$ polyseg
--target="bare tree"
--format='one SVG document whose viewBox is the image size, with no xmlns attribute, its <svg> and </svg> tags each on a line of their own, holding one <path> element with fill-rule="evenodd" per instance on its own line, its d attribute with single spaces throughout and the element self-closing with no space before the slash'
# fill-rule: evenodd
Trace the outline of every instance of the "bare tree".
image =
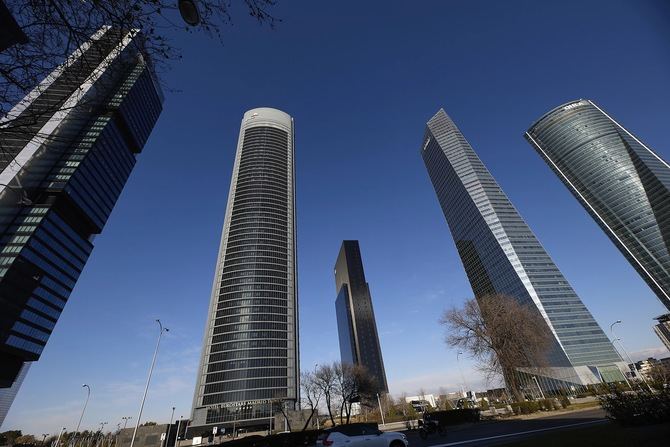
<svg viewBox="0 0 670 447">
<path fill-rule="evenodd" d="M 336 426 L 332 411 L 334 402 L 336 381 L 334 364 L 332 365 L 320 365 L 314 373 L 314 384 L 321 392 L 323 394 L 330 420 L 333 426 Z"/>
<path fill-rule="evenodd" d="M 351 415 L 351 410 L 354 403 L 364 403 L 373 399 L 378 389 L 376 382 L 365 368 L 360 365 L 353 365 L 349 364 L 335 363 L 334 365 L 335 379 L 335 390 L 340 406 L 340 423 L 342 423 L 344 414 L 346 417 L 346 423 L 349 423 Z"/>
<path fill-rule="evenodd" d="M 466 301 L 463 308 L 453 308 L 446 311 L 440 321 L 448 330 L 446 341 L 448 345 L 467 351 L 478 361 L 481 369 L 489 379 L 502 376 L 508 388 L 517 400 L 522 400 L 521 386 L 517 368 L 542 368 L 547 366 L 545 352 L 551 341 L 551 335 L 546 324 L 536 309 L 521 304 L 514 298 L 500 294 L 484 296 Z"/>
<path fill-rule="evenodd" d="M 302 431 L 305 431 L 309 425 L 311 420 L 317 411 L 321 400 L 324 396 L 324 390 L 320 387 L 316 377 L 316 372 L 306 371 L 301 374 L 301 379 L 300 381 L 302 400 L 310 410 L 310 414 L 303 427 Z"/>
<path fill-rule="evenodd" d="M 180 17 L 177 0 L 4 0 L 7 8 L 18 24 L 26 39 L 0 52 L 0 132 L 16 132 L 37 122 L 40 116 L 54 113 L 66 105 L 64 100 L 53 100 L 46 106 L 22 111 L 20 120 L 18 114 L 8 113 L 31 91 L 34 97 L 40 94 L 40 83 L 49 77 L 59 65 L 76 62 L 93 75 L 93 67 L 99 67 L 99 56 L 93 51 L 86 51 L 87 44 L 98 31 L 108 27 L 122 33 L 132 30 L 142 32 L 142 39 L 133 39 L 130 45 L 149 60 L 156 71 L 160 72 L 169 66 L 170 62 L 181 57 L 180 51 L 168 36 L 177 36 L 180 30 L 186 33 L 200 32 L 222 41 L 225 28 L 232 23 L 233 3 L 242 5 L 249 15 L 259 22 L 274 26 L 277 19 L 268 12 L 277 0 L 195 0 L 199 14 L 199 25 L 189 27 Z M 76 89 L 78 84 L 71 87 Z"/>
</svg>

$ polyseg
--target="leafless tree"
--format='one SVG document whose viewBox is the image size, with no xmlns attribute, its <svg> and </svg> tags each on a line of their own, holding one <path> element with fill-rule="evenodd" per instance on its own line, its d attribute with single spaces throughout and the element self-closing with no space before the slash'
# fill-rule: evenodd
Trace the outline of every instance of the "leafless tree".
<svg viewBox="0 0 670 447">
<path fill-rule="evenodd" d="M 335 379 L 335 390 L 340 406 L 340 423 L 342 423 L 345 415 L 346 417 L 346 423 L 349 423 L 351 415 L 351 410 L 354 403 L 358 402 L 363 404 L 372 400 L 375 395 L 378 391 L 375 381 L 369 373 L 363 366 L 339 363 L 334 363 Z"/>
<path fill-rule="evenodd" d="M 232 23 L 233 4 L 240 6 L 253 18 L 272 27 L 279 20 L 271 15 L 270 10 L 277 0 L 195 0 L 199 11 L 200 23 L 196 26 L 187 26 L 178 13 L 178 0 L 4 0 L 5 5 L 27 38 L 27 42 L 14 44 L 0 53 L 0 141 L 14 138 L 16 133 L 38 122 L 40 116 L 54 113 L 67 106 L 64 100 L 53 100 L 46 106 L 22 111 L 21 116 L 10 114 L 11 109 L 30 92 L 38 95 L 41 81 L 47 78 L 60 65 L 73 61 L 78 49 L 82 49 L 95 33 L 107 26 L 120 31 L 136 30 L 142 32 L 142 39 L 132 39 L 131 45 L 144 55 L 158 73 L 162 72 L 176 59 L 181 57 L 180 51 L 169 36 L 178 36 L 180 31 L 187 33 L 201 32 L 223 42 L 224 29 Z M 99 58 L 87 51 L 78 51 L 77 64 L 97 70 L 105 70 L 104 64 L 99 64 Z M 93 77 L 95 71 L 88 70 Z M 79 84 L 71 86 L 76 89 Z M 79 102 L 76 107 L 84 105 Z"/>
<path fill-rule="evenodd" d="M 330 365 L 326 364 L 327 365 L 320 365 L 316 370 L 314 374 L 314 384 L 320 391 L 323 394 L 329 417 L 333 426 L 335 425 L 335 422 L 332 411 L 334 402 L 335 394 L 336 381 L 334 364 Z"/>
<path fill-rule="evenodd" d="M 551 341 L 551 335 L 546 324 L 536 309 L 521 304 L 514 298 L 500 294 L 484 296 L 466 301 L 462 309 L 454 307 L 446 311 L 440 321 L 448 330 L 446 341 L 448 345 L 466 351 L 479 362 L 479 366 L 489 379 L 502 376 L 508 388 L 517 400 L 522 400 L 521 386 L 518 368 L 543 368 L 547 366 L 546 351 Z"/>
<path fill-rule="evenodd" d="M 310 414 L 303 427 L 302 431 L 305 431 L 309 425 L 311 420 L 317 411 L 321 400 L 324 396 L 324 390 L 320 387 L 316 377 L 316 372 L 306 371 L 301 374 L 300 384 L 302 400 L 310 410 Z"/>
</svg>

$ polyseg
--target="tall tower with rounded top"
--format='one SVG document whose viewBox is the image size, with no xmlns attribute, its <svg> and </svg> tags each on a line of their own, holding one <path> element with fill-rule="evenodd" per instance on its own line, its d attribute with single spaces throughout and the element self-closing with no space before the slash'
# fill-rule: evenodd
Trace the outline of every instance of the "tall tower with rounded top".
<svg viewBox="0 0 670 447">
<path fill-rule="evenodd" d="M 282 111 L 271 108 L 257 108 L 245 112 L 241 125 L 204 338 L 204 343 L 194 398 L 192 420 L 189 431 L 197 436 L 214 428 L 251 427 L 268 429 L 268 421 L 280 407 L 293 408 L 298 398 L 299 381 L 294 172 L 294 134 L 292 117 Z"/>
</svg>

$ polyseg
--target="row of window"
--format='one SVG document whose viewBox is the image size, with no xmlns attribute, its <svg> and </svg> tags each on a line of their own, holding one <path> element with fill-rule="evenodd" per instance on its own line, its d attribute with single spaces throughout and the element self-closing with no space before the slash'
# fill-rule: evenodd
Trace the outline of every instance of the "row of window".
<svg viewBox="0 0 670 447">
<path fill-rule="evenodd" d="M 218 393 L 223 391 L 228 392 L 240 390 L 256 389 L 261 388 L 272 388 L 287 387 L 287 377 L 273 377 L 271 378 L 245 379 L 236 381 L 222 382 L 205 385 L 204 390 L 204 394 Z"/>
<path fill-rule="evenodd" d="M 251 378 L 270 377 L 285 377 L 287 374 L 287 368 L 255 368 L 251 369 L 246 369 L 213 373 L 206 375 L 205 383 L 212 383 L 225 381 Z"/>
<path fill-rule="evenodd" d="M 227 371 L 239 369 L 259 368 L 268 367 L 287 367 L 287 358 L 274 357 L 270 358 L 258 358 L 235 360 L 209 364 L 207 368 L 207 373 L 210 373 L 220 371 Z"/>
<path fill-rule="evenodd" d="M 227 333 L 213 336 L 211 340 L 212 344 L 238 340 L 266 339 L 287 339 L 287 335 L 286 331 L 251 331 L 249 332 L 241 332 Z"/>
</svg>

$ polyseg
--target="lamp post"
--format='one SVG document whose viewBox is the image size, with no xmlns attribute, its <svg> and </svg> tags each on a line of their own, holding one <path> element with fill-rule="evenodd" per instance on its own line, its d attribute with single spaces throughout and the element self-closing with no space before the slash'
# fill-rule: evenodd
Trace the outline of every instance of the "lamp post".
<svg viewBox="0 0 670 447">
<path fill-rule="evenodd" d="M 541 396 L 544 401 L 545 397 L 537 379 L 536 376 L 532 376 L 532 377 L 535 382 L 537 386 Z"/>
<path fill-rule="evenodd" d="M 81 422 L 82 422 L 83 418 L 90 396 L 90 386 L 86 384 L 83 384 L 82 387 L 87 389 L 87 395 L 83 409 L 75 431 L 75 437 L 78 434 Z"/>
<path fill-rule="evenodd" d="M 622 349 L 626 357 L 632 366 L 634 370 L 634 375 L 637 377 L 638 374 L 636 365 L 632 360 L 625 348 L 623 342 L 621 338 L 615 338 L 615 334 L 613 328 L 617 324 L 623 323 L 620 319 L 610 325 L 611 334 L 614 339 L 613 343 L 619 340 L 619 345 Z M 650 391 L 653 392 L 644 375 L 640 373 L 639 375 L 642 379 L 642 380 Z"/>
<path fill-rule="evenodd" d="M 173 405 L 169 426 L 168 424 L 168 430 L 165 445 L 166 447 L 169 446 L 169 442 L 171 427 L 173 420 L 175 408 Z"/>
<path fill-rule="evenodd" d="M 151 378 L 156 359 L 158 352 L 161 339 L 164 332 L 169 332 L 169 329 L 163 326 L 159 319 L 156 320 L 159 326 L 159 334 L 157 344 L 153 356 L 143 396 L 138 414 L 138 416 L 131 440 L 130 447 L 134 447 L 135 438 L 139 427 L 142 414 Z"/>
<path fill-rule="evenodd" d="M 124 420 L 124 426 L 123 428 L 125 429 L 127 425 L 128 420 L 132 419 L 132 417 L 130 416 L 126 416 L 122 417 L 122 420 Z"/>
<path fill-rule="evenodd" d="M 63 427 L 60 432 L 56 441 L 55 447 L 58 447 L 63 433 L 66 429 L 66 427 Z"/>
<path fill-rule="evenodd" d="M 179 433 L 181 421 L 183 418 L 183 416 L 180 416 L 180 420 L 178 422 L 176 434 L 175 439 L 174 447 L 178 447 L 177 446 L 179 435 Z"/>
<path fill-rule="evenodd" d="M 383 411 L 380 399 L 379 393 L 376 394 L 377 397 L 380 413 L 382 421 L 382 425 L 385 426 L 385 422 L 384 418 Z"/>
<path fill-rule="evenodd" d="M 46 437 L 49 435 L 48 433 L 44 434 L 43 432 L 42 437 L 43 435 L 42 445 L 44 445 Z"/>
<path fill-rule="evenodd" d="M 466 389 L 467 388 L 468 388 L 462 369 L 460 365 L 459 356 L 463 354 L 464 353 L 460 350 L 457 354 L 457 362 L 462 381 L 462 393 L 464 398 L 467 398 L 466 392 L 463 388 L 464 385 Z"/>
</svg>

